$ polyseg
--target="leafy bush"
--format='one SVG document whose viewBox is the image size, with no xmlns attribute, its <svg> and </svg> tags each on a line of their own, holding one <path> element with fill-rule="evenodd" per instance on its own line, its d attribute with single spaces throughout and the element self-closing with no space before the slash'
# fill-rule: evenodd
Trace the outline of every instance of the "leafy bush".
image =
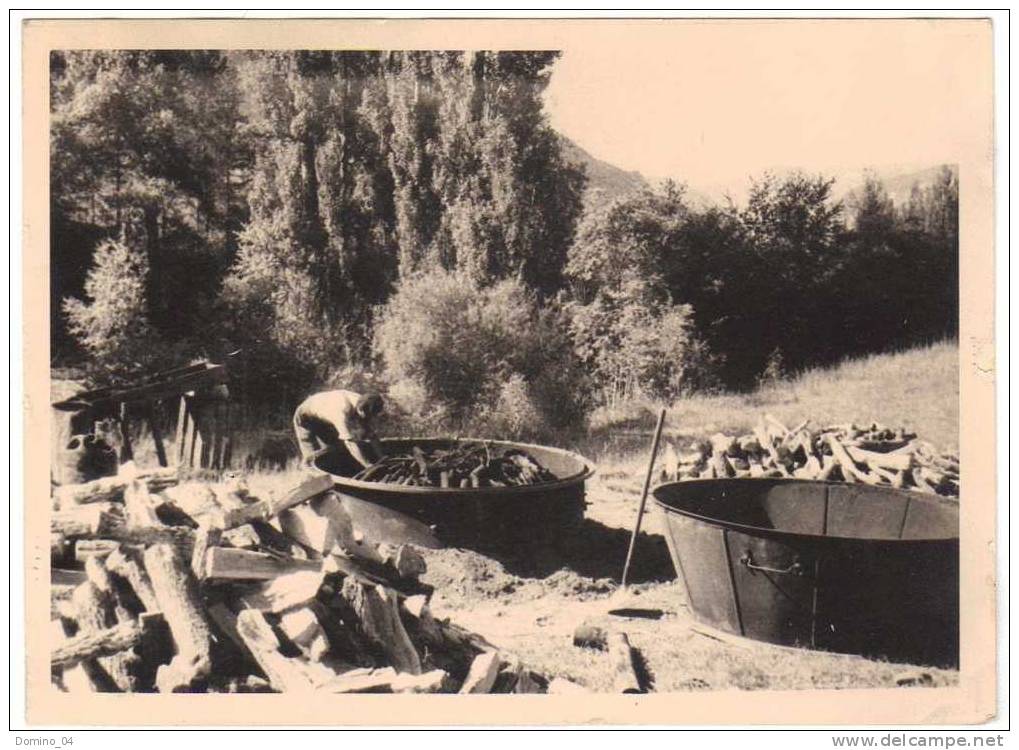
<svg viewBox="0 0 1019 750">
<path fill-rule="evenodd" d="M 570 304 L 571 328 L 578 353 L 591 370 L 601 390 L 603 400 L 607 405 L 637 398 L 672 399 L 691 392 L 710 390 L 715 383 L 713 373 L 715 359 L 694 332 L 692 310 L 689 305 L 652 305 L 626 295 L 598 294 L 589 304 Z"/>
<path fill-rule="evenodd" d="M 83 285 L 87 302 L 73 297 L 64 298 L 63 309 L 68 321 L 69 331 L 88 353 L 95 364 L 113 373 L 136 370 L 153 362 L 160 348 L 153 343 L 154 333 L 149 321 L 145 290 L 149 267 L 144 251 L 126 242 L 106 240 L 96 248 L 92 266 Z"/>
<path fill-rule="evenodd" d="M 441 270 L 405 278 L 376 318 L 374 345 L 389 384 L 390 399 L 421 421 L 427 421 L 439 429 L 489 436 L 538 439 L 582 426 L 586 404 L 583 374 L 572 352 L 559 312 L 553 307 L 541 308 L 519 280 L 507 280 L 490 287 L 479 287 L 462 274 Z"/>
</svg>

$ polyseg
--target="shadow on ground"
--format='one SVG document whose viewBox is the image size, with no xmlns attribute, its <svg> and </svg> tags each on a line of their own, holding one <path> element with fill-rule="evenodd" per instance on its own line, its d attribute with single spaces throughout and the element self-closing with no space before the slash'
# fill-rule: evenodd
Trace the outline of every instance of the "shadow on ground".
<svg viewBox="0 0 1019 750">
<path fill-rule="evenodd" d="M 584 519 L 572 532 L 565 532 L 562 536 L 495 550 L 484 550 L 485 554 L 499 561 L 507 572 L 525 578 L 544 578 L 564 568 L 571 570 L 580 576 L 596 579 L 608 578 L 617 583 L 620 581 L 630 539 L 628 530 L 608 526 L 590 519 Z M 673 580 L 675 575 L 664 536 L 642 532 L 638 537 L 634 552 L 629 579 L 629 583 L 643 583 Z"/>
</svg>

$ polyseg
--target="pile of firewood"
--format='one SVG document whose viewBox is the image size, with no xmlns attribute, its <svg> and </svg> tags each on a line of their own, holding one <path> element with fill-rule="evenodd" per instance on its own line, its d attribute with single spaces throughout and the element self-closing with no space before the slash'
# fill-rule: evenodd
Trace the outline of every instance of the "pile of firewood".
<svg viewBox="0 0 1019 750">
<path fill-rule="evenodd" d="M 283 497 L 260 500 L 249 493 L 242 479 L 219 485 L 176 485 L 170 471 L 121 475 L 82 485 L 53 488 L 57 508 L 51 520 L 52 622 L 56 643 L 51 654 L 52 681 L 62 691 L 197 692 L 545 692 L 549 682 L 473 633 L 431 615 L 428 605 L 431 589 L 418 580 L 426 565 L 417 548 L 373 539 L 352 523 L 327 476 L 312 476 Z"/>
<path fill-rule="evenodd" d="M 404 485 L 446 488 L 467 488 L 519 486 L 555 481 L 557 477 L 526 452 L 519 449 L 497 449 L 487 442 L 459 443 L 450 449 L 434 449 L 427 451 L 416 445 L 408 455 L 390 455 L 361 471 L 353 478 L 362 481 L 380 482 Z"/>
<path fill-rule="evenodd" d="M 680 480 L 726 478 L 792 478 L 888 486 L 951 497 L 959 497 L 959 461 L 956 455 L 938 452 L 930 443 L 918 439 L 916 434 L 875 424 L 864 426 L 849 424 L 813 429 L 807 421 L 790 429 L 769 414 L 759 421 L 751 434 L 731 436 L 720 433 L 713 435 L 708 441 L 697 441 L 689 452 L 679 453 L 670 443 L 665 447 L 662 480 Z"/>
</svg>

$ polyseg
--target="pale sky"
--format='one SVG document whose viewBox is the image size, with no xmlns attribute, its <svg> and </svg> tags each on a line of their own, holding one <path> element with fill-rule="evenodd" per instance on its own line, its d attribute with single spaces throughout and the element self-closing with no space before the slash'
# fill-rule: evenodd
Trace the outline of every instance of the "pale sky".
<svg viewBox="0 0 1019 750">
<path fill-rule="evenodd" d="M 565 45 L 545 97 L 552 124 L 598 158 L 652 178 L 673 177 L 712 191 L 745 185 L 747 177 L 769 168 L 831 172 L 954 163 L 983 136 L 974 129 L 973 108 L 990 106 L 990 24 L 979 21 L 728 21 L 706 21 L 667 26 L 631 37 L 623 30 L 601 42 Z"/>
</svg>

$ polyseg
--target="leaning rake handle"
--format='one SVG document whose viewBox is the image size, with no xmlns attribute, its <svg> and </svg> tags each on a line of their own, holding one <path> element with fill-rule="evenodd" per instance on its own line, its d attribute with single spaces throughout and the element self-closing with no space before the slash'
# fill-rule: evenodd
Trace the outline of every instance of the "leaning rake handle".
<svg viewBox="0 0 1019 750">
<path fill-rule="evenodd" d="M 666 414 L 666 409 L 662 409 L 659 416 L 654 436 L 636 521 L 630 540 L 621 580 L 621 585 L 624 589 L 627 585 L 632 558 L 639 533 L 645 508 L 662 431 Z"/>
</svg>

